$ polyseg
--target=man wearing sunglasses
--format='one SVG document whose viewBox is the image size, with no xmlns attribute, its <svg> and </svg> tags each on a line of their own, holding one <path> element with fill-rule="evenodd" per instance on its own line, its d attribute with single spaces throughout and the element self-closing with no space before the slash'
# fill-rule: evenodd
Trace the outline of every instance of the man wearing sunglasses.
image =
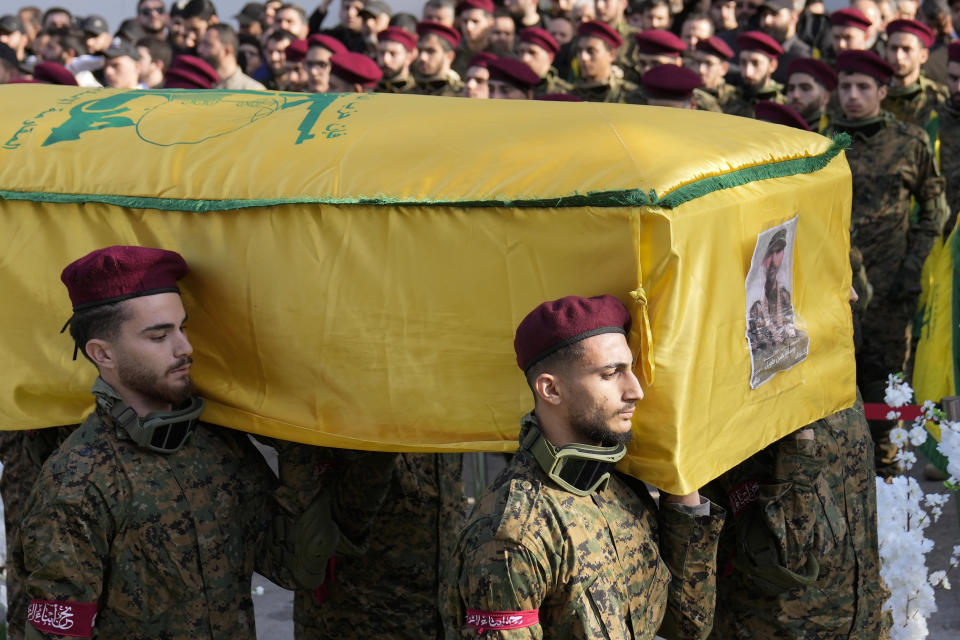
<svg viewBox="0 0 960 640">
<path fill-rule="evenodd" d="M 187 317 L 176 282 L 188 273 L 185 261 L 176 252 L 140 247 L 110 247 L 93 252 L 67 266 L 62 275 L 75 311 L 68 325 L 76 347 L 99 371 L 92 390 L 97 408 L 46 462 L 27 505 L 13 560 L 26 582 L 29 604 L 16 621 L 26 639 L 70 637 L 79 638 L 255 639 L 250 583 L 254 569 L 287 588 L 316 588 L 323 581 L 329 557 L 336 551 L 359 552 L 372 516 L 383 499 L 392 472 L 394 455 L 370 454 L 352 467 L 343 489 L 314 495 L 315 487 L 277 487 L 277 480 L 246 434 L 199 421 L 205 402 L 195 395 L 191 375 L 193 349 L 186 333 Z"/>
<path fill-rule="evenodd" d="M 163 0 L 139 0 L 136 21 L 148 35 L 156 37 L 165 37 L 168 24 L 169 17 Z"/>
<path fill-rule="evenodd" d="M 539 305 L 520 322 L 514 344 L 518 362 L 534 395 L 534 410 L 522 419 L 518 453 L 481 498 L 461 535 L 454 558 L 449 608 L 456 637 L 508 640 L 531 638 L 652 639 L 659 630 L 666 637 L 705 638 L 712 626 L 716 578 L 716 549 L 724 512 L 695 493 L 684 496 L 662 495 L 659 509 L 641 482 L 614 473 L 614 464 L 624 456 L 631 434 L 633 414 L 644 393 L 633 371 L 633 356 L 626 339 L 632 319 L 623 304 L 612 296 L 585 298 L 571 296 Z"/>
</svg>

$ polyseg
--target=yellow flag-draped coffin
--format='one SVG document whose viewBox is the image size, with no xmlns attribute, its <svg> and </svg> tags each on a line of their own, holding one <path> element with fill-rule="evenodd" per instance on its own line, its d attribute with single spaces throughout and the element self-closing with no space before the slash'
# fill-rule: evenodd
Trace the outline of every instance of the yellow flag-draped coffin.
<svg viewBox="0 0 960 640">
<path fill-rule="evenodd" d="M 538 302 L 567 295 L 615 294 L 635 315 L 631 338 L 646 396 L 635 415 L 634 436 L 623 469 L 670 492 L 687 493 L 779 437 L 853 403 L 855 390 L 849 295 L 850 174 L 839 141 L 783 127 L 719 114 L 627 105 L 486 101 L 415 96 L 166 90 L 144 91 L 91 90 L 35 85 L 0 86 L 0 351 L 0 429 L 24 429 L 78 422 L 92 406 L 89 389 L 96 372 L 58 331 L 72 312 L 59 272 L 71 261 L 103 245 L 134 244 L 178 250 L 192 268 L 181 284 L 195 350 L 194 376 L 211 422 L 300 442 L 374 450 L 514 450 L 520 417 L 533 403 L 513 353 L 513 330 Z"/>
</svg>

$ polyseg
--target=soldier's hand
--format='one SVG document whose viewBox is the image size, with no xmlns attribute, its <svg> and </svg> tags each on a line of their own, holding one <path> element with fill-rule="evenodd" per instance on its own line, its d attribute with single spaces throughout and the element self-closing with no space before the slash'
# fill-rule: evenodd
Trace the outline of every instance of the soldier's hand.
<svg viewBox="0 0 960 640">
<path fill-rule="evenodd" d="M 663 493 L 662 492 L 664 503 L 679 504 L 686 506 L 699 506 L 701 502 L 699 491 L 695 491 L 685 495 L 678 495 Z"/>
</svg>

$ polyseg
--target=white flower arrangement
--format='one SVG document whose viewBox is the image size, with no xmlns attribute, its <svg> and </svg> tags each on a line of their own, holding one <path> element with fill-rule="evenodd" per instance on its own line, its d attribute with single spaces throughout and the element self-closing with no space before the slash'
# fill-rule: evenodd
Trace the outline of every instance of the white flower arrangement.
<svg viewBox="0 0 960 640">
<path fill-rule="evenodd" d="M 892 640 L 921 640 L 928 636 L 927 617 L 937 610 L 934 588 L 950 589 L 949 572 L 960 564 L 960 545 L 954 546 L 948 569 L 929 572 L 925 556 L 934 548 L 934 542 L 925 536 L 924 530 L 941 516 L 951 494 L 926 494 L 914 478 L 902 475 L 886 481 L 877 477 L 878 528 L 881 566 L 881 574 L 891 594 L 884 606 L 893 616 Z M 917 461 L 916 454 L 907 448 L 921 446 L 927 439 L 926 423 L 939 422 L 942 436 L 938 449 L 948 460 L 947 471 L 951 476 L 945 486 L 956 490 L 960 476 L 960 423 L 949 423 L 932 402 L 928 401 L 923 404 L 923 412 L 908 429 L 898 426 L 891 430 L 890 441 L 898 447 L 896 458 L 905 470 L 910 470 Z M 900 374 L 889 375 L 885 398 L 886 404 L 895 409 L 908 404 L 913 396 L 913 391 Z M 887 419 L 899 419 L 900 411 L 890 411 Z"/>
</svg>

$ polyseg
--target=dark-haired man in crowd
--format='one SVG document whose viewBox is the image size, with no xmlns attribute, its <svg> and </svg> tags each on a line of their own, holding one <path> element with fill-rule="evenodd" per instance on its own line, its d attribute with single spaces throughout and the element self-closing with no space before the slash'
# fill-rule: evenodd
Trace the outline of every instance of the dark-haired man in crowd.
<svg viewBox="0 0 960 640">
<path fill-rule="evenodd" d="M 416 82 L 410 70 L 412 64 L 417 58 L 417 39 L 415 35 L 399 27 L 388 27 L 379 33 L 377 48 L 377 61 L 384 75 L 376 87 L 376 93 L 414 93 L 417 89 Z"/>
<path fill-rule="evenodd" d="M 578 29 L 575 48 L 579 69 L 579 76 L 570 93 L 588 102 L 625 102 L 627 95 L 637 89 L 637 85 L 622 78 L 622 73 L 619 67 L 615 69 L 614 62 L 624 42 L 617 31 L 605 23 L 595 20 L 582 23 Z"/>
<path fill-rule="evenodd" d="M 136 21 L 144 31 L 148 35 L 161 38 L 165 37 L 170 15 L 168 14 L 163 0 L 139 0 L 137 7 L 137 12 Z"/>
<path fill-rule="evenodd" d="M 799 58 L 809 58 L 812 54 L 811 46 L 797 38 L 797 26 L 799 18 L 799 12 L 795 9 L 794 0 L 765 0 L 759 10 L 760 30 L 775 39 L 784 51 L 779 57 L 777 69 L 773 75 L 774 80 L 781 83 L 786 82 L 786 70 L 790 61 Z"/>
<path fill-rule="evenodd" d="M 452 66 L 460 40 L 460 33 L 451 27 L 438 23 L 423 21 L 417 25 L 418 41 L 418 56 L 413 67 L 419 93 L 430 95 L 457 96 L 462 91 L 463 85 L 462 80 Z"/>
<path fill-rule="evenodd" d="M 231 26 L 223 23 L 217 23 L 209 26 L 199 42 L 197 49 L 197 54 L 215 69 L 220 79 L 215 88 L 233 90 L 265 90 L 265 85 L 249 77 L 241 70 L 237 61 L 236 54 L 239 42 L 236 33 Z"/>
<path fill-rule="evenodd" d="M 553 63 L 560 51 L 560 46 L 548 32 L 542 29 L 534 27 L 521 30 L 519 34 L 517 48 L 518 58 L 537 74 L 540 80 L 534 90 L 535 96 L 568 92 L 573 86 L 561 79 Z"/>
<path fill-rule="evenodd" d="M 726 104 L 725 113 L 753 118 L 753 106 L 757 101 L 765 100 L 782 103 L 781 85 L 772 78 L 778 66 L 778 60 L 783 51 L 782 47 L 772 38 L 766 34 L 758 31 L 749 31 L 737 37 L 737 44 L 740 50 L 739 56 L 741 84 L 737 97 Z"/>
<path fill-rule="evenodd" d="M 831 67 L 822 61 L 809 58 L 794 59 L 787 68 L 787 81 L 784 95 L 787 104 L 801 116 L 812 131 L 823 131 L 827 125 L 826 117 L 827 107 L 837 83 L 837 76 Z"/>
</svg>

